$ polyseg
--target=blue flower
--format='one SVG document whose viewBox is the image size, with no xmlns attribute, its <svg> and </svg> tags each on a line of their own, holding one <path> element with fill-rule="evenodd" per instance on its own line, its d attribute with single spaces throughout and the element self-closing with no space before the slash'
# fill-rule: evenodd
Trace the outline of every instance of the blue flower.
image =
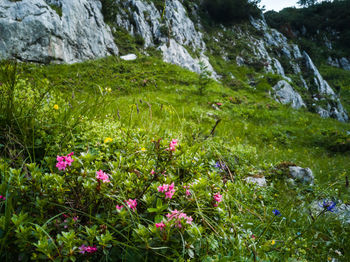
<svg viewBox="0 0 350 262">
<path fill-rule="evenodd" d="M 327 211 L 334 212 L 335 210 L 336 202 L 329 200 L 323 200 L 323 201 L 322 205 L 320 202 L 319 205 L 319 206 L 323 208 Z"/>
<path fill-rule="evenodd" d="M 219 161 L 217 161 L 214 167 L 219 168 L 217 169 L 222 169 L 222 170 L 226 169 L 226 167 L 225 163 L 223 163 Z"/>
<path fill-rule="evenodd" d="M 280 211 L 276 209 L 274 209 L 273 212 L 274 215 L 277 216 L 281 215 Z"/>
</svg>

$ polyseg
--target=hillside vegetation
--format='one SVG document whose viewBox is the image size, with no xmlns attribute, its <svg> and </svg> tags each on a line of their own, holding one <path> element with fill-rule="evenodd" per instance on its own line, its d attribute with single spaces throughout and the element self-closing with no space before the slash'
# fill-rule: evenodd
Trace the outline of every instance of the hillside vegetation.
<svg viewBox="0 0 350 262">
<path fill-rule="evenodd" d="M 29 260 L 78 261 L 163 261 L 167 260 L 222 261 L 323 261 L 335 258 L 345 261 L 349 256 L 349 224 L 339 218 L 332 203 L 339 207 L 341 203 L 350 201 L 347 179 L 349 167 L 349 125 L 332 119 L 323 119 L 304 110 L 295 110 L 277 103 L 270 98 L 269 91 L 278 77 L 272 74 L 256 73 L 252 68 L 233 66 L 229 69 L 239 78 L 223 84 L 172 65 L 167 64 L 156 58 L 140 56 L 136 61 L 122 61 L 114 57 L 71 65 L 53 65 L 43 66 L 2 62 L 0 78 L 2 95 L 0 102 L 1 113 L 0 162 L 1 183 L 0 188 L 0 254 L 2 261 Z M 314 186 L 288 180 L 288 167 L 294 165 L 311 168 L 316 178 Z M 266 177 L 268 186 L 262 188 L 243 180 L 248 177 Z M 259 81 L 255 88 L 248 86 L 246 74 L 254 74 Z"/>
<path fill-rule="evenodd" d="M 265 13 L 266 20 L 270 26 L 279 30 L 288 37 L 295 40 L 300 44 L 302 49 L 306 50 L 317 63 L 325 62 L 329 56 L 336 57 L 349 56 L 350 52 L 350 30 L 349 26 L 350 22 L 350 0 L 339 0 L 337 1 L 323 1 L 320 3 L 312 5 L 307 8 L 286 8 L 279 12 L 271 11 Z M 324 41 L 330 41 L 332 44 L 332 49 L 327 48 Z M 294 35 L 296 31 L 298 34 Z"/>
</svg>

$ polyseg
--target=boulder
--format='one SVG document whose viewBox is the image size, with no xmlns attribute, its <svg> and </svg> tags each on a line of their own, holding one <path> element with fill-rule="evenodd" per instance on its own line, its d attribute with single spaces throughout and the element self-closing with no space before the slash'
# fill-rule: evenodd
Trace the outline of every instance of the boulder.
<svg viewBox="0 0 350 262">
<path fill-rule="evenodd" d="M 298 92 L 296 92 L 293 88 L 288 82 L 284 80 L 280 80 L 273 88 L 275 92 L 275 100 L 283 104 L 290 104 L 292 107 L 297 109 L 302 107 L 306 107 L 305 103 L 301 97 Z"/>
<path fill-rule="evenodd" d="M 13 2 L 8 0 L 2 0 L 0 3 L 0 59 L 14 58 L 19 60 L 45 63 L 52 62 L 64 62 L 71 63 L 118 53 L 118 50 L 114 42 L 109 28 L 105 25 L 101 11 L 101 2 L 92 0 L 77 0 L 73 1 L 69 0 L 26 0 Z"/>
<path fill-rule="evenodd" d="M 297 166 L 290 166 L 289 169 L 290 174 L 292 177 L 294 179 L 300 182 L 308 184 L 313 184 L 314 178 L 314 176 L 312 170 L 309 168 L 304 168 Z"/>
<path fill-rule="evenodd" d="M 266 180 L 264 176 L 260 176 L 262 177 L 248 177 L 244 178 L 244 181 L 248 182 L 246 183 L 254 184 L 260 187 L 263 187 L 267 185 L 267 184 Z"/>
</svg>

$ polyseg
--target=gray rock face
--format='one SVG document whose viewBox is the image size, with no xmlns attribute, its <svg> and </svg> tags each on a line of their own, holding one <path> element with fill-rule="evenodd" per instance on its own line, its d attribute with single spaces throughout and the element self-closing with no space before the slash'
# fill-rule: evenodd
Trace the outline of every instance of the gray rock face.
<svg viewBox="0 0 350 262">
<path fill-rule="evenodd" d="M 117 17 L 116 21 L 118 25 L 124 28 L 131 34 L 138 34 L 142 36 L 145 41 L 145 47 L 156 46 L 162 51 L 164 61 L 181 66 L 195 72 L 200 73 L 201 69 L 200 62 L 204 64 L 214 79 L 219 78 L 210 64 L 208 59 L 204 54 L 206 47 L 202 37 L 202 33 L 196 30 L 194 23 L 188 16 L 186 10 L 179 0 L 167 0 L 163 18 L 152 2 L 148 2 L 139 0 L 117 0 L 122 6 L 128 10 L 126 14 L 123 10 Z M 186 46 L 200 53 L 199 57 L 192 57 L 184 46 Z M 136 25 L 132 25 L 129 20 L 131 14 Z"/>
<path fill-rule="evenodd" d="M 317 95 L 325 98 L 322 99 L 328 102 L 326 107 L 324 108 L 320 106 L 316 106 L 316 111 L 321 117 L 325 118 L 332 117 L 340 121 L 344 122 L 348 121 L 348 117 L 347 113 L 343 107 L 338 97 L 333 90 L 329 85 L 323 78 L 309 56 L 305 51 L 303 54 L 305 61 L 306 68 L 314 77 L 313 79 L 314 85 L 317 89 Z"/>
<path fill-rule="evenodd" d="M 206 67 L 208 71 L 212 73 L 214 78 L 217 78 L 217 76 L 209 62 L 207 57 L 203 55 L 199 58 L 193 58 L 183 46 L 178 43 L 173 39 L 170 39 L 169 44 L 164 44 L 159 47 L 163 54 L 163 60 L 166 62 L 178 65 L 188 69 L 194 72 L 201 73 L 202 69 L 199 62 L 202 62 L 204 67 Z"/>
<path fill-rule="evenodd" d="M 350 71 L 350 60 L 345 57 L 339 58 L 341 59 L 329 57 L 328 56 L 327 63 L 330 65 L 335 67 L 342 68 L 345 70 L 346 70 Z"/>
<path fill-rule="evenodd" d="M 350 72 L 350 62 L 347 58 L 343 57 L 342 57 L 339 62 L 342 68 L 346 70 L 349 70 Z"/>
<path fill-rule="evenodd" d="M 114 42 L 110 31 L 103 21 L 103 17 L 101 13 L 101 2 L 92 0 L 58 0 L 54 1 L 34 0 L 24 0 L 17 2 L 11 2 L 7 0 L 0 1 L 0 59 L 14 58 L 25 61 L 44 62 L 66 62 L 71 63 L 93 58 L 106 56 L 112 54 L 117 54 L 118 50 Z M 48 5 L 48 3 L 54 4 L 60 7 L 62 11 L 62 17 Z"/>
<path fill-rule="evenodd" d="M 303 183 L 312 184 L 313 184 L 314 178 L 313 172 L 312 172 L 310 168 L 304 168 L 296 166 L 292 166 L 290 167 L 289 168 L 290 174 L 294 179 Z"/>
<path fill-rule="evenodd" d="M 329 85 L 323 78 L 320 74 L 318 70 L 311 59 L 308 54 L 304 51 L 303 53 L 303 57 L 304 56 L 307 69 L 314 75 L 314 82 L 318 89 L 318 93 L 322 95 L 327 95 L 334 96 L 335 94 L 331 87 Z"/>
<path fill-rule="evenodd" d="M 293 88 L 287 81 L 283 80 L 281 80 L 272 88 L 275 92 L 275 100 L 283 104 L 290 104 L 292 107 L 297 109 L 302 107 L 306 107 L 306 106 L 303 100 L 299 94 Z"/>
</svg>

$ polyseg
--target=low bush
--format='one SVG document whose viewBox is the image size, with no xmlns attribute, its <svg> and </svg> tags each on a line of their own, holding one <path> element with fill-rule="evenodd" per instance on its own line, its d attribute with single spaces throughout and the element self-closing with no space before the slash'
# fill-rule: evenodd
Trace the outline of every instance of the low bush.
<svg viewBox="0 0 350 262">
<path fill-rule="evenodd" d="M 230 23 L 249 19 L 250 16 L 257 17 L 261 12 L 257 6 L 258 1 L 236 0 L 204 0 L 203 3 L 203 7 L 209 14 L 212 18 L 218 22 L 226 23 Z"/>
</svg>

